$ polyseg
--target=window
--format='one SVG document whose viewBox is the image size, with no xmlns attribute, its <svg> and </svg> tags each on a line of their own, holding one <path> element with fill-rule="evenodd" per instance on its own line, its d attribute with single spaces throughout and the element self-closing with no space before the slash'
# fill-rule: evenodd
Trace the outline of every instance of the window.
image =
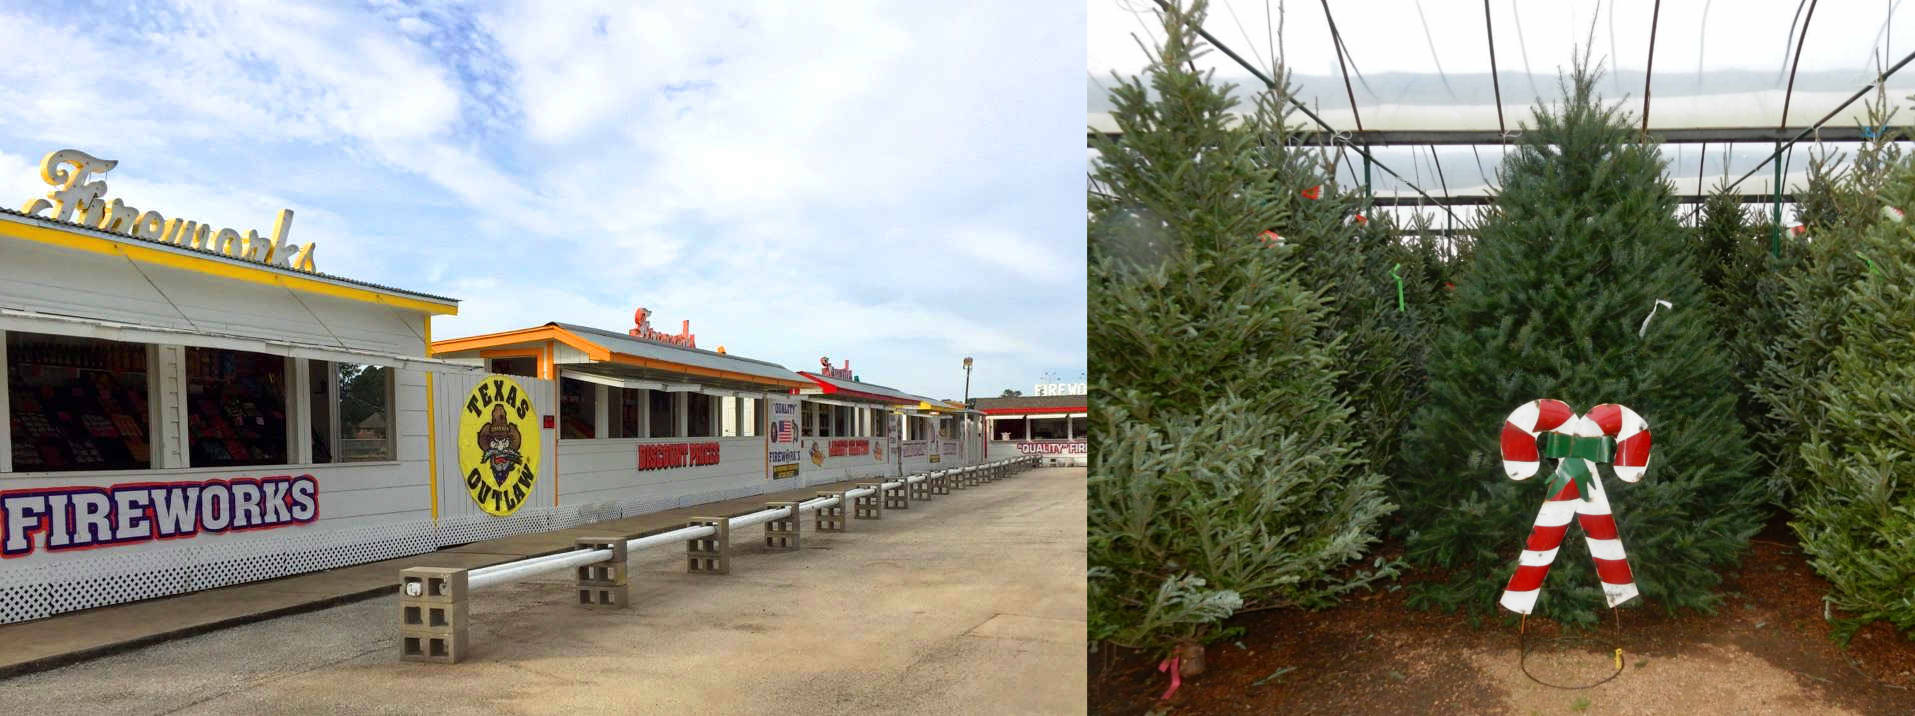
<svg viewBox="0 0 1915 716">
<path fill-rule="evenodd" d="M 13 469 L 21 472 L 140 469 L 150 468 L 147 348 L 142 344 L 7 331 L 6 336 L 6 362 Z"/>
<path fill-rule="evenodd" d="M 834 428 L 833 434 L 840 437 L 855 435 L 852 410 L 851 406 L 828 406 L 832 413 Z"/>
<path fill-rule="evenodd" d="M 713 407 L 714 397 L 703 393 L 687 393 L 687 437 L 713 437 L 712 429 L 714 420 Z"/>
<path fill-rule="evenodd" d="M 587 439 L 596 437 L 596 385 L 569 378 L 561 378 L 560 413 L 561 439 Z"/>
<path fill-rule="evenodd" d="M 1070 437 L 1077 439 L 1087 438 L 1088 432 L 1087 416 L 1075 416 L 1070 418 L 1069 422 L 1070 430 Z"/>
<path fill-rule="evenodd" d="M 611 438 L 635 438 L 644 436 L 641 409 L 645 390 L 613 387 L 609 387 L 607 391 L 608 409 L 607 414 L 609 423 L 607 436 Z"/>
<path fill-rule="evenodd" d="M 667 391 L 649 391 L 650 437 L 676 437 L 676 395 Z"/>
<path fill-rule="evenodd" d="M 395 432 L 391 423 L 393 399 L 394 371 L 388 367 L 309 360 L 309 407 L 312 463 L 387 461 L 396 459 Z"/>
<path fill-rule="evenodd" d="M 188 347 L 183 350 L 186 362 L 188 426 L 191 464 L 195 467 L 223 467 L 257 465 L 279 465 L 288 463 L 287 427 L 287 359 L 279 356 L 231 350 Z"/>
<path fill-rule="evenodd" d="M 754 437 L 764 435 L 765 431 L 763 425 L 764 416 L 763 399 L 740 398 L 741 409 L 743 414 L 741 418 L 742 429 L 740 435 Z"/>
<path fill-rule="evenodd" d="M 955 420 L 950 418 L 941 418 L 937 420 L 938 426 L 938 434 L 941 439 L 953 439 L 955 431 Z"/>
<path fill-rule="evenodd" d="M 885 410 L 881 408 L 874 408 L 872 411 L 872 417 L 871 434 L 875 437 L 884 437 L 887 435 L 886 428 L 890 418 L 890 414 Z"/>
<path fill-rule="evenodd" d="M 1062 439 L 1066 438 L 1067 422 L 1065 418 L 1041 418 L 1030 420 L 1030 438 L 1037 440 Z"/>
<path fill-rule="evenodd" d="M 489 371 L 496 374 L 511 375 L 536 378 L 538 366 L 536 357 L 516 357 L 514 358 L 497 358 L 489 360 Z"/>
</svg>

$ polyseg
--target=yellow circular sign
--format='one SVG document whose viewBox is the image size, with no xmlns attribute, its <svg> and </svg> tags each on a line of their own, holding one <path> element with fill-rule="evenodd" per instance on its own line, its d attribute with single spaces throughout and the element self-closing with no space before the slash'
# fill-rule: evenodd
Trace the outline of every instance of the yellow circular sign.
<svg viewBox="0 0 1915 716">
<path fill-rule="evenodd" d="M 477 505 L 487 513 L 498 516 L 509 516 L 525 503 L 532 493 L 540 463 L 540 417 L 534 410 L 528 394 L 510 377 L 489 374 L 470 392 L 462 408 L 458 435 L 459 463 L 467 491 Z"/>
</svg>

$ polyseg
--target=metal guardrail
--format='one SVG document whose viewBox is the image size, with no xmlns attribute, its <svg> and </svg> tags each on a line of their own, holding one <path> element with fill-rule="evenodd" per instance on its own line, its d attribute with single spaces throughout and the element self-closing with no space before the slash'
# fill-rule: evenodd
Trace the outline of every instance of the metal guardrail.
<svg viewBox="0 0 1915 716">
<path fill-rule="evenodd" d="M 629 593 L 628 566 L 632 552 L 677 543 L 687 544 L 689 572 L 719 574 L 729 573 L 730 535 L 734 530 L 767 524 L 767 546 L 780 537 L 785 549 L 795 549 L 804 513 L 833 509 L 832 528 L 823 527 L 828 518 L 819 514 L 820 531 L 841 531 L 850 516 L 875 518 L 887 504 L 906 509 L 914 491 L 920 499 L 1004 478 L 1039 464 L 1039 456 L 1027 455 L 969 466 L 922 472 L 892 480 L 874 481 L 843 492 L 824 493 L 810 500 L 780 503 L 770 508 L 730 518 L 695 518 L 685 527 L 636 538 L 610 537 L 580 539 L 577 549 L 473 569 L 418 567 L 401 570 L 401 660 L 453 663 L 463 660 L 468 650 L 469 593 L 564 569 L 576 570 L 581 606 L 624 608 L 627 604 Z"/>
</svg>

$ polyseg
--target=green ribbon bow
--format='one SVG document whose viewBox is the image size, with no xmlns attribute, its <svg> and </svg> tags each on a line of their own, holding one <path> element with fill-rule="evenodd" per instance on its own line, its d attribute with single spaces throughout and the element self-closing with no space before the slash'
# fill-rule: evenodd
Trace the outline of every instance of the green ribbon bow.
<svg viewBox="0 0 1915 716">
<path fill-rule="evenodd" d="M 1608 436 L 1584 437 L 1548 432 L 1540 436 L 1539 451 L 1542 458 L 1559 458 L 1558 468 L 1552 475 L 1548 484 L 1547 496 L 1555 496 L 1566 483 L 1572 480 L 1576 483 L 1581 500 L 1589 501 L 1591 492 L 1590 483 L 1595 477 L 1585 460 L 1600 463 L 1609 463 L 1613 458 L 1616 446 L 1614 438 Z"/>
</svg>

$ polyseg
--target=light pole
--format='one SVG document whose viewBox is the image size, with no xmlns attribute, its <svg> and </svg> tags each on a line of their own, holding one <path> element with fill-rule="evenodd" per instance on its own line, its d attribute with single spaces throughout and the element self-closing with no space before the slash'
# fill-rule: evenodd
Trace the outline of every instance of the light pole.
<svg viewBox="0 0 1915 716">
<path fill-rule="evenodd" d="M 969 407 L 968 402 L 969 398 L 968 396 L 970 377 L 973 364 L 973 358 L 968 356 L 963 359 L 963 365 L 966 375 L 964 393 L 964 403 L 967 408 Z"/>
</svg>

